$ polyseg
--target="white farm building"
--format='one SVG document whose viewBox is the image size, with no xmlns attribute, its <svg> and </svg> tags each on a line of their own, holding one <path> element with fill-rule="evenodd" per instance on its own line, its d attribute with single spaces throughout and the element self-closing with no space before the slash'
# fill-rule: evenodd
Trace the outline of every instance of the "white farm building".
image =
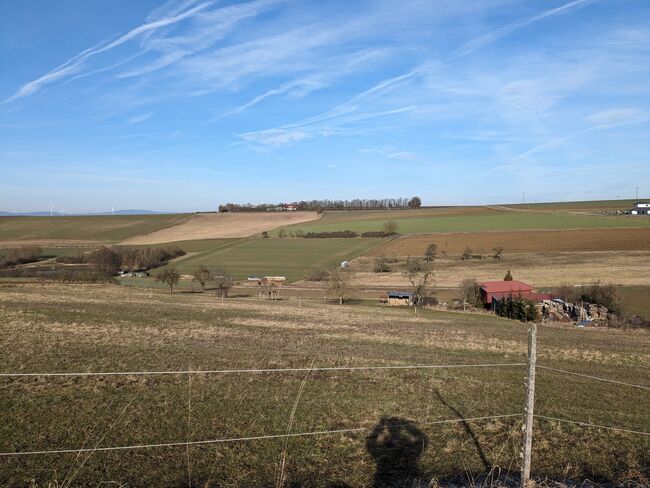
<svg viewBox="0 0 650 488">
<path fill-rule="evenodd" d="M 631 216 L 632 215 L 650 215 L 650 203 L 644 202 L 638 202 L 634 204 L 634 206 L 630 211 Z"/>
</svg>

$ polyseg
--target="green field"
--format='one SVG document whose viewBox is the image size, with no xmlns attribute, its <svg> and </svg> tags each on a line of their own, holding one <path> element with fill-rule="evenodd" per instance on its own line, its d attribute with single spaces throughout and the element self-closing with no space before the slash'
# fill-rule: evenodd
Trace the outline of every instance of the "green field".
<svg viewBox="0 0 650 488">
<path fill-rule="evenodd" d="M 177 214 L 161 215 L 148 215 L 92 216 L 34 217 L 0 217 L 0 241 L 31 240 L 78 240 L 85 241 L 118 242 L 127 238 L 149 233 L 183 222 L 188 218 L 189 214 Z"/>
<path fill-rule="evenodd" d="M 87 453 L 0 457 L 0 486 L 188 486 L 210 488 L 230 486 L 271 487 L 284 464 L 284 487 L 349 487 L 378 486 L 373 477 L 395 461 L 407 458 L 409 468 L 394 473 L 405 487 L 407 474 L 425 480 L 420 486 L 447 486 L 444 481 L 454 477 L 457 486 L 469 486 L 461 480 L 495 469 L 495 475 L 518 472 L 524 396 L 524 367 L 424 369 L 134 376 L 0 378 L 0 452 L 127 446 L 335 430 L 364 429 L 355 431 L 300 437 Z M 176 293 L 99 285 L 3 284 L 0 293 L 1 372 L 153 371 L 203 369 L 301 368 L 339 366 L 522 363 L 526 356 L 526 325 L 488 315 L 425 311 L 414 317 L 412 310 L 356 305 L 327 305 L 308 302 L 263 302 L 247 299 L 216 300 L 213 293 Z M 552 480 L 596 480 L 604 486 L 647 486 L 649 437 L 537 418 L 534 427 L 532 476 Z M 545 326 L 539 329 L 538 364 L 644 385 L 650 385 L 649 338 L 646 331 Z M 650 431 L 647 391 L 538 369 L 535 414 L 639 431 Z M 513 417 L 462 422 L 458 419 L 505 414 Z M 403 426 L 387 431 L 385 424 Z"/>
<path fill-rule="evenodd" d="M 287 231 L 300 229 L 306 232 L 318 232 L 350 229 L 357 232 L 380 231 L 386 221 L 392 220 L 398 223 L 398 232 L 403 234 L 418 233 L 525 230 L 542 229 L 606 228 L 637 227 L 650 227 L 650 218 L 616 217 L 562 213 L 510 212 L 506 211 L 448 214 L 442 213 L 435 215 L 425 209 L 406 212 L 370 212 L 364 220 L 363 212 L 340 212 L 344 215 L 338 215 L 334 212 L 328 212 L 320 220 L 313 223 L 299 224 L 286 228 Z"/>
<path fill-rule="evenodd" d="M 621 298 L 625 308 L 625 311 L 642 317 L 647 320 L 650 320 L 650 286 L 628 286 L 619 288 Z"/>
<path fill-rule="evenodd" d="M 182 259 L 171 265 L 184 274 L 190 274 L 201 265 L 214 269 L 222 270 L 240 279 L 253 275 L 263 276 L 268 275 L 286 276 L 289 281 L 301 279 L 310 268 L 337 264 L 341 261 L 351 259 L 384 241 L 383 239 L 329 239 L 271 238 L 267 239 L 251 238 L 231 241 L 218 247 Z"/>
<path fill-rule="evenodd" d="M 625 199 L 623 200 L 607 200 L 585 201 L 555 202 L 523 204 L 509 204 L 504 206 L 516 209 L 536 209 L 559 210 L 626 210 L 631 208 L 639 200 Z"/>
</svg>

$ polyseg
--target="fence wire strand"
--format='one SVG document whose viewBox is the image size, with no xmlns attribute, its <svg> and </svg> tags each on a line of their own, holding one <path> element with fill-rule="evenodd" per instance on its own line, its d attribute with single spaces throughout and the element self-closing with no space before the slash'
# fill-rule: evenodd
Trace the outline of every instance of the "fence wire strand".
<svg viewBox="0 0 650 488">
<path fill-rule="evenodd" d="M 34 451 L 0 452 L 0 457 L 74 453 L 104 451 L 113 451 L 168 447 L 193 446 L 237 442 L 261 440 L 326 435 L 370 431 L 375 427 L 358 427 L 356 428 L 314 431 L 309 432 L 276 434 L 242 437 L 180 442 L 130 445 L 88 448 L 44 450 Z M 456 419 L 450 419 L 422 422 L 417 422 L 422 425 L 448 424 L 505 418 L 521 417 L 521 413 Z M 410 424 L 400 424 L 395 427 L 412 425 Z"/>
<path fill-rule="evenodd" d="M 535 414 L 534 417 L 549 420 L 572 424 L 589 427 L 604 429 L 608 430 L 641 435 L 646 436 L 650 436 L 650 432 L 638 431 L 633 430 L 595 424 L 587 422 L 558 418 Z"/>
<path fill-rule="evenodd" d="M 486 367 L 510 367 L 525 366 L 527 363 L 489 363 L 485 364 L 459 364 L 437 365 L 405 365 L 383 366 L 353 366 L 349 367 L 283 368 L 237 369 L 205 370 L 188 370 L 154 371 L 102 372 L 70 372 L 48 373 L 18 373 L 10 372 L 0 373 L 0 377 L 64 377 L 113 376 L 163 375 L 226 374 L 271 373 L 304 372 L 310 371 L 315 372 L 357 371 L 372 370 L 394 370 L 417 369 L 440 369 Z"/>
<path fill-rule="evenodd" d="M 627 386 L 645 390 L 650 390 L 649 386 L 642 385 L 629 383 L 600 377 L 560 369 L 541 365 L 536 365 L 537 368 L 563 373 L 600 381 Z"/>
</svg>

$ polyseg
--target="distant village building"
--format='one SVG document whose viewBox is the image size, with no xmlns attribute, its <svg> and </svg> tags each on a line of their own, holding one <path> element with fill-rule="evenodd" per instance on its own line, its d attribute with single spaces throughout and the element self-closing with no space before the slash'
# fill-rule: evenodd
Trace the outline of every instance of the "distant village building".
<svg viewBox="0 0 650 488">
<path fill-rule="evenodd" d="M 628 212 L 632 215 L 650 215 L 650 203 L 644 202 L 636 202 L 630 212 Z"/>
</svg>

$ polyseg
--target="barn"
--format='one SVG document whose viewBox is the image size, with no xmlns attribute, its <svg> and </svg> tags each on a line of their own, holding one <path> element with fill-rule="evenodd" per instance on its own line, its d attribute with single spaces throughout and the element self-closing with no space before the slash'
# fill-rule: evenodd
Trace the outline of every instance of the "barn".
<svg viewBox="0 0 650 488">
<path fill-rule="evenodd" d="M 482 302 L 487 308 L 492 308 L 495 302 L 509 296 L 516 297 L 523 297 L 539 303 L 552 298 L 551 294 L 545 293 L 535 292 L 532 286 L 520 281 L 514 280 L 510 281 L 493 281 L 480 283 L 481 297 Z"/>
<path fill-rule="evenodd" d="M 414 293 L 407 291 L 389 291 L 384 295 L 380 296 L 380 303 L 389 305 L 390 306 L 411 306 L 415 304 L 414 297 Z"/>
<path fill-rule="evenodd" d="M 481 297 L 482 302 L 487 306 L 491 306 L 493 301 L 508 296 L 519 296 L 529 298 L 533 293 L 533 287 L 523 282 L 515 280 L 509 281 L 492 281 L 480 283 Z"/>
</svg>

